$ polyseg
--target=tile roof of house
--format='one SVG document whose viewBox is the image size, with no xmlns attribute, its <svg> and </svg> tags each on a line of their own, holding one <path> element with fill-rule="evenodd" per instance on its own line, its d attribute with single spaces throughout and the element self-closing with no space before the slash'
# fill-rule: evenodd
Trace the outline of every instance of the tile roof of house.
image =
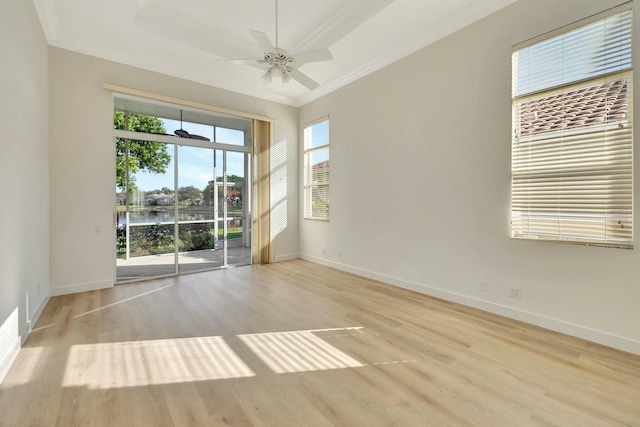
<svg viewBox="0 0 640 427">
<path fill-rule="evenodd" d="M 313 168 L 317 169 L 318 168 L 328 168 L 329 166 L 329 160 L 326 160 L 324 161 L 313 165 Z"/>
<path fill-rule="evenodd" d="M 556 95 L 525 102 L 520 105 L 521 136 L 534 136 L 549 132 L 578 128 L 626 119 L 628 110 L 627 83 L 626 79 Z"/>
</svg>

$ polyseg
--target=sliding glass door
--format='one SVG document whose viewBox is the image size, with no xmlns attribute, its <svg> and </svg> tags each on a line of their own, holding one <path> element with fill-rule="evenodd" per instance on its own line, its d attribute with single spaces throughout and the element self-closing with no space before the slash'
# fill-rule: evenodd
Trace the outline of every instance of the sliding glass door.
<svg viewBox="0 0 640 427">
<path fill-rule="evenodd" d="M 223 260 L 216 249 L 218 238 L 216 223 L 218 215 L 218 202 L 215 192 L 215 150 L 197 147 L 178 146 L 178 219 L 177 223 L 179 244 L 178 256 L 179 272 L 191 272 L 225 266 Z"/>
<path fill-rule="evenodd" d="M 251 213 L 250 206 L 250 185 L 245 184 L 251 181 L 246 179 L 249 171 L 248 154 L 234 151 L 218 151 L 216 159 L 217 165 L 222 165 L 221 174 L 217 176 L 219 198 L 221 209 L 218 218 L 219 235 L 223 237 L 219 243 L 219 247 L 223 252 L 223 256 L 227 265 L 242 265 L 251 263 L 250 218 Z"/>
<path fill-rule="evenodd" d="M 249 228 L 246 220 L 250 213 L 250 204 L 245 192 L 245 174 L 248 154 L 218 149 L 214 150 L 198 147 L 178 146 L 178 237 L 179 241 L 178 264 L 179 272 L 184 273 L 250 263 L 250 243 Z"/>
<path fill-rule="evenodd" d="M 251 124 L 245 120 L 212 117 L 193 113 L 191 122 L 183 120 L 183 112 L 179 111 L 180 121 L 163 117 L 173 114 L 172 110 L 160 111 L 165 115 L 157 116 L 120 111 L 116 108 L 114 119 L 116 151 L 116 195 L 115 199 L 116 255 L 116 283 L 124 282 L 247 264 L 251 263 L 251 231 L 250 158 Z M 145 104 L 128 104 L 123 105 L 145 111 Z M 167 132 L 173 128 L 179 128 L 173 136 Z M 216 122 L 222 122 L 227 126 L 218 126 Z"/>
</svg>

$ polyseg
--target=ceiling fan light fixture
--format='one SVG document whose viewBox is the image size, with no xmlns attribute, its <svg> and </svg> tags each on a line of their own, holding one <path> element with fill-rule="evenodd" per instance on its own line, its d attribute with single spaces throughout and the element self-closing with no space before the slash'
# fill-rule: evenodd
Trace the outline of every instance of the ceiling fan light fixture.
<svg viewBox="0 0 640 427">
<path fill-rule="evenodd" d="M 292 78 L 290 74 L 290 70 L 288 69 L 286 69 L 282 74 L 282 79 L 283 83 L 288 83 Z"/>
</svg>

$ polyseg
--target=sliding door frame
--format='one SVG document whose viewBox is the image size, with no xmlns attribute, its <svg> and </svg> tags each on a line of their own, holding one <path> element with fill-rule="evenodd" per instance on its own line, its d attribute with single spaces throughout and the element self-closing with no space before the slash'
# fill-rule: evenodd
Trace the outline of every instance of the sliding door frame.
<svg viewBox="0 0 640 427">
<path fill-rule="evenodd" d="M 114 143 L 117 138 L 126 139 L 127 148 L 130 140 L 145 141 L 152 140 L 173 146 L 174 190 L 177 195 L 179 182 L 179 146 L 192 147 L 207 149 L 212 151 L 214 158 L 213 180 L 217 179 L 216 168 L 222 166 L 223 178 L 223 240 L 222 244 L 223 258 L 223 266 L 200 270 L 207 271 L 230 267 L 227 263 L 228 257 L 228 244 L 227 240 L 228 226 L 227 221 L 228 215 L 226 179 L 227 169 L 227 152 L 241 153 L 244 159 L 245 183 L 245 188 L 247 192 L 244 199 L 250 202 L 247 209 L 243 205 L 243 246 L 246 238 L 244 232 L 250 228 L 245 224 L 250 221 L 253 210 L 252 185 L 252 174 L 246 174 L 251 169 L 252 147 L 206 141 L 192 140 L 163 135 L 114 129 Z M 114 284 L 121 284 L 131 283 L 145 280 L 180 276 L 179 241 L 179 205 L 176 197 L 173 204 L 174 220 L 174 272 L 169 274 L 118 281 L 117 266 L 117 257 L 114 250 Z M 126 219 L 127 259 L 129 254 L 129 211 L 127 206 Z M 222 152 L 222 165 L 216 166 L 216 151 Z M 215 220 L 217 229 L 219 206 L 215 208 L 216 216 Z M 127 185 L 129 177 L 128 159 L 126 163 Z M 117 226 L 116 216 L 114 212 L 114 226 Z M 250 256 L 248 265 L 252 264 L 252 256 Z M 217 206 L 218 195 L 216 193 L 215 198 Z M 114 238 L 114 248 L 117 243 Z"/>
<path fill-rule="evenodd" d="M 179 109 L 213 113 L 251 120 L 251 143 L 246 146 L 241 146 L 194 140 L 189 141 L 189 145 L 233 151 L 240 151 L 245 153 L 246 157 L 245 168 L 250 172 L 245 174 L 245 186 L 250 196 L 250 214 L 243 223 L 243 235 L 246 228 L 250 237 L 251 251 L 251 264 L 260 264 L 272 262 L 273 254 L 271 250 L 270 221 L 270 181 L 271 177 L 270 162 L 270 150 L 272 145 L 274 125 L 277 119 L 270 117 L 231 109 L 161 94 L 118 85 L 105 82 L 101 87 L 111 93 L 114 98 L 136 100 Z M 114 129 L 114 137 L 135 139 L 151 135 L 149 134 Z M 175 144 L 177 138 L 169 136 L 153 134 L 151 140 Z M 113 251 L 114 283 L 117 277 L 116 262 L 116 255 Z M 116 238 L 115 233 L 116 213 L 114 209 L 113 248 L 115 247 Z M 115 173 L 113 179 L 115 188 Z"/>
</svg>

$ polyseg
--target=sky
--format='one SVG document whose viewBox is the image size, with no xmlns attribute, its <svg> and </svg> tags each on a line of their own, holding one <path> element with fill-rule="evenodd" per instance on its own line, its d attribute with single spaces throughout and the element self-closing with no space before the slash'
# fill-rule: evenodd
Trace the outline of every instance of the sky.
<svg viewBox="0 0 640 427">
<path fill-rule="evenodd" d="M 329 144 L 329 121 L 325 120 L 305 128 L 305 149 L 313 148 L 323 146 Z M 329 160 L 330 149 L 325 150 L 324 149 L 313 152 L 311 155 L 311 161 L 313 165 Z"/>
<path fill-rule="evenodd" d="M 214 177 L 213 173 L 214 161 L 214 150 L 198 147 L 178 146 L 178 187 L 194 186 L 202 191 Z M 140 172 L 135 174 L 136 184 L 143 191 L 157 190 L 166 187 L 174 191 L 174 144 L 168 144 L 168 151 L 172 158 L 171 162 L 165 174 L 156 174 Z M 317 147 L 329 143 L 329 121 L 327 120 L 310 126 L 311 138 L 307 143 L 307 147 Z M 216 127 L 216 138 L 217 142 L 242 146 L 244 142 L 244 131 Z M 233 175 L 244 176 L 244 153 L 233 152 L 227 151 L 227 175 Z M 183 122 L 181 128 L 192 134 L 203 136 L 213 140 L 214 127 L 212 126 Z M 167 133 L 173 134 L 175 130 L 181 129 L 180 121 L 162 119 Z M 313 163 L 319 163 L 329 159 L 329 150 L 324 150 L 313 153 Z M 217 176 L 222 176 L 222 150 L 215 150 L 217 171 Z"/>
<path fill-rule="evenodd" d="M 194 186 L 202 191 L 214 177 L 213 171 L 214 165 L 214 152 L 216 156 L 217 175 L 222 177 L 223 151 L 197 147 L 178 146 L 178 187 Z M 156 174 L 140 172 L 135 174 L 136 183 L 139 189 L 146 191 L 150 191 L 167 187 L 176 192 L 174 185 L 174 144 L 167 144 L 172 160 L 165 174 Z M 244 142 L 244 131 L 216 127 L 216 138 L 218 142 L 242 146 Z M 244 176 L 244 153 L 232 152 L 227 152 L 227 175 L 233 175 Z M 213 140 L 214 126 L 203 125 L 183 122 L 182 128 L 191 134 L 203 136 Z M 181 129 L 180 121 L 162 119 L 167 133 L 173 134 L 175 130 Z"/>
</svg>

